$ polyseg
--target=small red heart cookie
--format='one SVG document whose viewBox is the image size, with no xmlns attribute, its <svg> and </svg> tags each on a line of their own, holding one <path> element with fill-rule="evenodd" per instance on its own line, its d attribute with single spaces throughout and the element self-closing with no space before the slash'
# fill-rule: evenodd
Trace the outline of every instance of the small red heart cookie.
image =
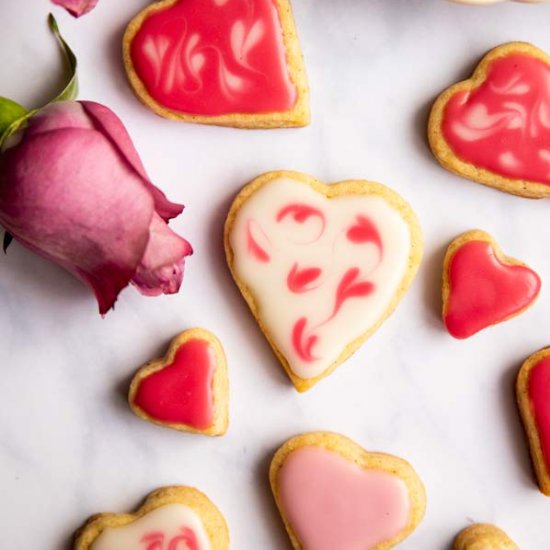
<svg viewBox="0 0 550 550">
<path fill-rule="evenodd" d="M 275 171 L 260 176 L 243 188 L 232 204 L 225 224 L 225 246 L 227 262 L 233 277 L 271 347 L 298 391 L 306 391 L 332 372 L 367 340 L 393 311 L 412 283 L 422 256 L 422 233 L 414 212 L 401 196 L 387 187 L 373 182 L 353 180 L 327 185 L 308 175 L 287 171 Z"/>
<path fill-rule="evenodd" d="M 423 484 L 411 466 L 404 460 L 387 454 L 369 453 L 349 439 L 336 433 L 319 432 L 301 435 L 290 439 L 276 453 L 270 466 L 270 481 L 275 500 L 295 550 L 386 550 L 396 545 L 412 533 L 424 516 L 426 500 Z"/>
<path fill-rule="evenodd" d="M 541 283 L 539 276 L 532 270 L 520 261 L 504 256 L 494 239 L 484 231 L 474 230 L 462 234 L 451 243 L 447 250 L 444 262 L 442 291 L 443 299 L 443 320 L 448 331 L 453 337 L 461 339 L 467 338 L 487 327 L 507 320 L 518 315 L 530 307 L 539 294 Z"/>
<path fill-rule="evenodd" d="M 189 550 L 229 550 L 229 532 L 223 515 L 207 496 L 196 489 L 188 487 L 173 486 L 159 489 L 149 495 L 142 506 L 134 514 L 123 514 L 105 513 L 92 516 L 75 535 L 74 550 L 174 550 L 182 548 Z"/>
<path fill-rule="evenodd" d="M 129 402 L 134 413 L 141 418 L 163 426 L 182 431 L 208 435 L 221 435 L 225 433 L 228 423 L 228 384 L 226 360 L 221 343 L 213 334 L 203 329 L 195 328 L 181 333 L 173 339 L 164 358 L 151 361 L 138 370 L 130 385 Z"/>
<path fill-rule="evenodd" d="M 510 539 L 506 533 L 494 525 L 488 524 L 474 524 L 460 532 L 455 541 L 453 546 L 453 550 L 519 550 L 519 547 Z"/>
<path fill-rule="evenodd" d="M 540 489 L 546 496 L 550 496 L 550 348 L 546 348 L 530 356 L 521 367 L 516 381 L 516 393 L 519 409 L 528 440 L 533 465 Z"/>
<path fill-rule="evenodd" d="M 431 148 L 438 161 L 448 170 L 471 180 L 517 195 L 533 198 L 550 197 L 550 57 L 544 52 L 528 43 L 512 42 L 497 47 L 488 53 L 479 64 L 471 78 L 452 86 L 440 95 L 433 106 L 428 125 L 428 135 Z"/>
<path fill-rule="evenodd" d="M 306 74 L 290 5 L 288 0 L 162 0 L 151 5 L 134 18 L 128 26 L 123 42 L 123 57 L 128 77 L 134 90 L 143 103 L 161 116 L 182 121 L 245 128 L 264 128 L 302 126 L 309 124 L 308 88 Z"/>
</svg>

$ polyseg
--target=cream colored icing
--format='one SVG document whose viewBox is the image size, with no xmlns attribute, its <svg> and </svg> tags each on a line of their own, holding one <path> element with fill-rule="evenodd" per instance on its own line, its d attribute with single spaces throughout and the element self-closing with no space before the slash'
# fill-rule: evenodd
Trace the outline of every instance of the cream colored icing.
<svg viewBox="0 0 550 550">
<path fill-rule="evenodd" d="M 91 550 L 211 550 L 211 545 L 205 528 L 198 514 L 187 506 L 180 504 L 168 504 L 152 511 L 135 521 L 123 526 L 106 528 L 92 544 Z M 192 533 L 191 542 L 186 542 L 184 536 L 186 531 Z"/>
<path fill-rule="evenodd" d="M 329 199 L 304 183 L 287 177 L 271 181 L 255 192 L 238 211 L 230 237 L 230 244 L 234 254 L 234 273 L 252 292 L 261 318 L 277 347 L 288 361 L 293 372 L 304 380 L 318 376 L 332 364 L 348 344 L 363 334 L 377 322 L 388 308 L 406 273 L 411 244 L 409 227 L 397 209 L 381 196 L 345 195 Z M 359 243 L 351 242 L 348 236 L 351 232 L 372 236 Z M 300 212 L 292 205 L 304 206 L 300 223 Z M 366 227 L 358 226 L 358 220 L 366 221 Z M 299 291 L 289 289 L 289 280 Z"/>
</svg>

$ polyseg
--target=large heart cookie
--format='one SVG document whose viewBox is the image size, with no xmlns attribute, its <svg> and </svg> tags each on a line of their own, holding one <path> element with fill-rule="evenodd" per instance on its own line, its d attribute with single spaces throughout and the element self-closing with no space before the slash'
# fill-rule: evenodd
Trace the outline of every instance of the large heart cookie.
<svg viewBox="0 0 550 550">
<path fill-rule="evenodd" d="M 134 18 L 127 28 L 123 43 L 124 64 L 131 84 L 138 97 L 157 114 L 175 120 L 249 128 L 304 126 L 309 123 L 308 88 L 304 65 L 291 10 L 289 0 L 164 0 L 151 5 Z"/>
<path fill-rule="evenodd" d="M 226 221 L 225 242 L 227 260 L 233 276 L 259 325 L 296 388 L 304 392 L 331 372 L 364 342 L 392 312 L 413 280 L 422 255 L 421 231 L 413 211 L 401 197 L 387 187 L 367 181 L 348 181 L 328 186 L 309 176 L 294 172 L 279 171 L 264 174 L 245 187 L 234 200 Z"/>
<path fill-rule="evenodd" d="M 489 52 L 479 64 L 471 78 L 450 87 L 435 102 L 430 117 L 428 131 L 431 148 L 438 161 L 448 170 L 472 180 L 514 194 L 533 198 L 550 197 L 550 56 L 528 43 L 512 42 L 498 47 Z"/>
<path fill-rule="evenodd" d="M 447 329 L 452 336 L 461 339 L 469 337 L 483 329 L 517 316 L 531 306 L 538 296 L 541 285 L 539 275 L 520 261 L 504 256 L 495 240 L 486 231 L 474 230 L 460 235 L 448 247 L 444 262 L 442 291 L 443 299 L 443 318 Z"/>
<path fill-rule="evenodd" d="M 474 524 L 460 532 L 455 541 L 453 546 L 453 550 L 519 550 L 519 547 L 510 539 L 506 533 L 494 525 L 488 524 Z"/>
<path fill-rule="evenodd" d="M 129 393 L 129 403 L 135 414 L 144 419 L 160 425 L 183 431 L 208 435 L 220 435 L 226 432 L 228 421 L 228 384 L 226 360 L 221 343 L 213 334 L 203 329 L 195 328 L 181 333 L 173 339 L 164 358 L 154 360 L 141 367 L 132 380 Z"/>
<path fill-rule="evenodd" d="M 178 549 L 195 550 L 229 550 L 229 533 L 224 517 L 215 505 L 202 493 L 194 488 L 173 486 L 159 489 L 149 495 L 142 506 L 134 514 L 121 514 L 105 513 L 92 516 L 75 535 L 74 550 L 174 550 Z"/>
<path fill-rule="evenodd" d="M 386 550 L 396 545 L 412 533 L 424 516 L 426 499 L 423 484 L 411 466 L 404 460 L 387 454 L 369 453 L 352 441 L 338 434 L 322 432 L 298 436 L 286 442 L 276 453 L 270 466 L 270 482 L 275 499 L 293 546 L 295 550 Z"/>
<path fill-rule="evenodd" d="M 519 372 L 516 385 L 516 394 L 521 416 L 528 440 L 533 465 L 540 489 L 546 496 L 550 496 L 550 348 L 546 348 L 530 356 L 522 366 Z"/>
</svg>

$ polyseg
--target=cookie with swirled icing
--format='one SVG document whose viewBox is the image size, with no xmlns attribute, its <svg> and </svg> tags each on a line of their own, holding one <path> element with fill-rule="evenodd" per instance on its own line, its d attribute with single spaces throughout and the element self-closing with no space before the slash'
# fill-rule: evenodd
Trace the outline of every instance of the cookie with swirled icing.
<svg viewBox="0 0 550 550">
<path fill-rule="evenodd" d="M 308 88 L 306 74 L 289 0 L 161 0 L 144 9 L 128 25 L 123 41 L 123 56 L 127 74 L 132 87 L 141 101 L 159 115 L 175 120 L 244 128 L 263 128 L 303 126 L 309 124 Z"/>
</svg>

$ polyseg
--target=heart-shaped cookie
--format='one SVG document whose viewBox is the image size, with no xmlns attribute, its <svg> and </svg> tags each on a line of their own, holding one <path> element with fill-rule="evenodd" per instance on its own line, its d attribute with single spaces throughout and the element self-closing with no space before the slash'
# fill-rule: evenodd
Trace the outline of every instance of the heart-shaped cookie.
<svg viewBox="0 0 550 550">
<path fill-rule="evenodd" d="M 295 550 L 386 550 L 396 545 L 412 533 L 423 518 L 426 499 L 423 484 L 414 470 L 405 460 L 386 454 L 368 452 L 349 439 L 336 433 L 319 432 L 301 435 L 288 440 L 276 453 L 270 466 L 270 481 L 275 500 Z"/>
<path fill-rule="evenodd" d="M 75 534 L 74 550 L 174 550 L 182 548 L 190 550 L 229 550 L 229 533 L 224 517 L 217 507 L 201 492 L 196 489 L 188 487 L 173 486 L 159 489 L 149 495 L 142 506 L 134 514 L 124 514 L 104 513 L 93 516 Z"/>
<path fill-rule="evenodd" d="M 183 121 L 246 128 L 262 128 L 303 126 L 309 124 L 308 88 L 306 75 L 289 0 L 162 0 L 151 5 L 135 17 L 128 26 L 123 42 L 123 56 L 128 78 L 138 97 L 156 113 L 167 118 Z"/>
<path fill-rule="evenodd" d="M 226 431 L 228 423 L 228 381 L 225 355 L 221 343 L 213 334 L 203 329 L 196 328 L 182 332 L 173 339 L 164 358 L 151 361 L 139 369 L 131 382 L 129 394 L 129 403 L 134 413 L 139 417 L 157 424 L 182 431 L 208 435 L 222 435 Z"/>
<path fill-rule="evenodd" d="M 550 496 L 550 348 L 546 348 L 529 357 L 522 366 L 517 377 L 516 388 L 516 395 L 520 413 L 526 433 L 534 469 L 540 489 L 546 496 Z"/>
<path fill-rule="evenodd" d="M 488 524 L 474 524 L 460 532 L 455 541 L 453 546 L 453 550 L 519 550 L 519 547 L 510 539 L 506 533 L 494 525 Z"/>
<path fill-rule="evenodd" d="M 279 171 L 264 174 L 245 187 L 234 200 L 226 221 L 225 242 L 227 261 L 232 274 L 259 325 L 298 391 L 305 391 L 331 372 L 346 359 L 376 330 L 395 308 L 414 278 L 422 253 L 421 231 L 412 209 L 399 195 L 383 185 L 365 181 L 349 181 L 326 185 L 309 176 L 295 172 Z"/>
<path fill-rule="evenodd" d="M 538 296 L 541 285 L 540 277 L 535 272 L 520 261 L 504 256 L 497 243 L 488 233 L 478 230 L 472 230 L 461 235 L 452 242 L 447 250 L 444 262 L 442 291 L 443 303 L 443 320 L 448 331 L 453 337 L 461 339 L 467 338 L 487 327 L 507 320 L 518 315 L 531 306 Z"/>
<path fill-rule="evenodd" d="M 432 150 L 438 161 L 450 171 L 477 182 L 520 196 L 538 198 L 550 196 L 550 57 L 539 49 L 527 43 L 513 42 L 496 47 L 484 57 L 470 79 L 454 85 L 441 94 L 433 106 L 428 127 L 428 136 Z"/>
</svg>

